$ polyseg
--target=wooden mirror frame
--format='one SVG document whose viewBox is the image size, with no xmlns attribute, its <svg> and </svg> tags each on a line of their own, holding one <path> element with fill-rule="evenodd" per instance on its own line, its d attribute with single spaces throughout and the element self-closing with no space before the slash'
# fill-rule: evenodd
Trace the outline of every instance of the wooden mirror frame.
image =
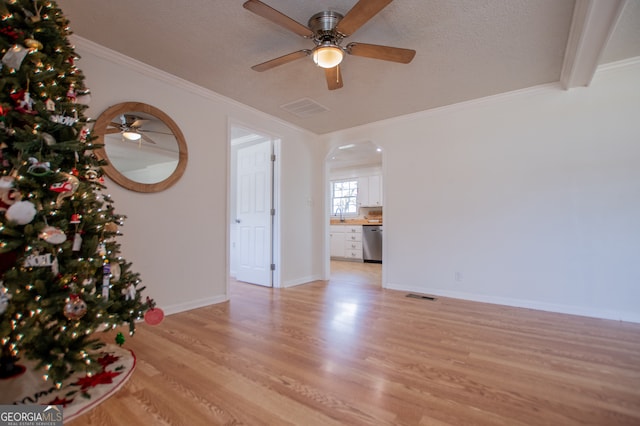
<svg viewBox="0 0 640 426">
<path fill-rule="evenodd" d="M 97 137 L 96 144 L 104 145 L 94 151 L 99 159 L 106 160 L 109 164 L 102 167 L 106 175 L 112 180 L 121 186 L 132 191 L 147 193 L 163 191 L 177 182 L 183 174 L 186 168 L 188 157 L 187 145 L 183 134 L 178 126 L 167 114 L 152 106 L 141 102 L 124 102 L 110 107 L 101 114 L 96 121 L 93 127 L 93 132 Z M 161 120 L 171 131 L 176 139 L 178 146 L 178 163 L 176 168 L 170 176 L 159 182 L 150 184 L 133 181 L 125 176 L 112 166 L 107 154 L 105 144 L 105 136 L 107 127 L 116 117 L 125 113 L 131 113 L 140 112 L 151 115 Z"/>
</svg>

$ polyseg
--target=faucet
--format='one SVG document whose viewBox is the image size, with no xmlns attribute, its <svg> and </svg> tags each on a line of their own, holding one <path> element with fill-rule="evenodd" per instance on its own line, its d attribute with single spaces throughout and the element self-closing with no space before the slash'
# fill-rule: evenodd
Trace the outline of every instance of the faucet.
<svg viewBox="0 0 640 426">
<path fill-rule="evenodd" d="M 345 220 L 343 214 L 342 208 L 338 207 L 335 211 L 335 215 L 338 215 L 339 212 L 340 218 L 340 222 L 344 222 Z"/>
</svg>

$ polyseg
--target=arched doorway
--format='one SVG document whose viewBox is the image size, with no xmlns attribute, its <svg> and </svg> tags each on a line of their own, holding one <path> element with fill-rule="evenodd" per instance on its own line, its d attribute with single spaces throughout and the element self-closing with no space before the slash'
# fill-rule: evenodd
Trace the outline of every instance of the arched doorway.
<svg viewBox="0 0 640 426">
<path fill-rule="evenodd" d="M 331 277 L 338 273 L 344 278 L 344 274 L 351 274 L 353 279 L 372 279 L 381 287 L 383 216 L 383 149 L 369 141 L 336 145 L 326 157 L 326 170 L 328 194 L 328 254 L 326 276 Z"/>
</svg>

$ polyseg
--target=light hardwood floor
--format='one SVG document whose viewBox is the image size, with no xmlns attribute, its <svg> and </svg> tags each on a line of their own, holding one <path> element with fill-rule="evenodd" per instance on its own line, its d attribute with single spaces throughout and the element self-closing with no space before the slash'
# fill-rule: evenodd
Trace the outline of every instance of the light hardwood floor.
<svg viewBox="0 0 640 426">
<path fill-rule="evenodd" d="M 97 408 L 69 424 L 73 425 L 211 425 L 215 424 L 280 425 L 640 425 L 640 325 L 441 298 L 431 301 L 406 297 L 406 293 L 380 288 L 380 265 L 332 263 L 332 280 L 278 290 L 233 282 L 230 302 L 169 316 L 159 327 L 140 325 L 136 336 L 128 339 L 126 345 L 135 351 L 138 361 L 136 371 L 123 389 Z"/>
</svg>

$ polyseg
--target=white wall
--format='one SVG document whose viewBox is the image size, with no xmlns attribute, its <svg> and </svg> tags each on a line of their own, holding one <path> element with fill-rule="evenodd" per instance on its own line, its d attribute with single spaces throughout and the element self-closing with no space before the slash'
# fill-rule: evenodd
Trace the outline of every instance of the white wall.
<svg viewBox="0 0 640 426">
<path fill-rule="evenodd" d="M 494 97 L 359 127 L 323 136 L 327 153 L 336 146 L 360 140 L 370 140 L 384 149 L 384 184 L 385 236 L 383 285 L 388 288 L 584 315 L 640 322 L 640 99 L 640 62 L 599 70 L 590 87 L 564 91 L 554 85 Z"/>
<path fill-rule="evenodd" d="M 281 139 L 282 159 L 281 221 L 285 230 L 281 243 L 279 273 L 284 283 L 296 284 L 321 275 L 323 230 L 310 226 L 322 213 L 322 204 L 316 200 L 315 194 L 322 194 L 322 164 L 316 159 L 323 155 L 316 136 L 233 101 L 164 73 L 75 36 L 73 40 L 80 58 L 78 65 L 85 75 L 87 87 L 91 90 L 91 101 L 87 116 L 95 119 L 108 107 L 121 102 L 136 101 L 151 104 L 171 116 L 185 135 L 189 152 L 188 164 L 184 175 L 174 186 L 160 193 L 145 194 L 128 191 L 107 180 L 108 192 L 113 196 L 117 212 L 128 216 L 121 239 L 123 257 L 134 264 L 132 269 L 140 273 L 149 294 L 167 314 L 227 300 L 227 261 L 229 219 L 227 210 L 228 182 L 228 127 L 230 121 L 246 123 L 252 128 L 260 129 Z"/>
<path fill-rule="evenodd" d="M 548 86 L 417 114 L 318 137 L 252 109 L 128 59 L 79 38 L 73 38 L 93 97 L 88 115 L 95 118 L 110 105 L 130 100 L 152 104 L 171 116 L 186 136 L 190 158 L 184 177 L 170 189 L 156 194 L 139 194 L 108 184 L 119 212 L 128 216 L 121 240 L 124 255 L 140 273 L 150 295 L 169 313 L 226 300 L 227 259 L 229 218 L 227 213 L 228 159 L 228 122 L 240 122 L 281 139 L 281 161 L 279 221 L 281 234 L 279 274 L 284 287 L 319 279 L 329 252 L 326 243 L 326 177 L 322 164 L 327 153 L 340 144 L 369 140 L 384 148 L 385 261 L 383 283 L 390 288 L 640 322 L 640 166 L 640 120 L 636 119 L 640 104 L 640 64 L 600 71 L 589 88 L 566 91 Z"/>
</svg>

